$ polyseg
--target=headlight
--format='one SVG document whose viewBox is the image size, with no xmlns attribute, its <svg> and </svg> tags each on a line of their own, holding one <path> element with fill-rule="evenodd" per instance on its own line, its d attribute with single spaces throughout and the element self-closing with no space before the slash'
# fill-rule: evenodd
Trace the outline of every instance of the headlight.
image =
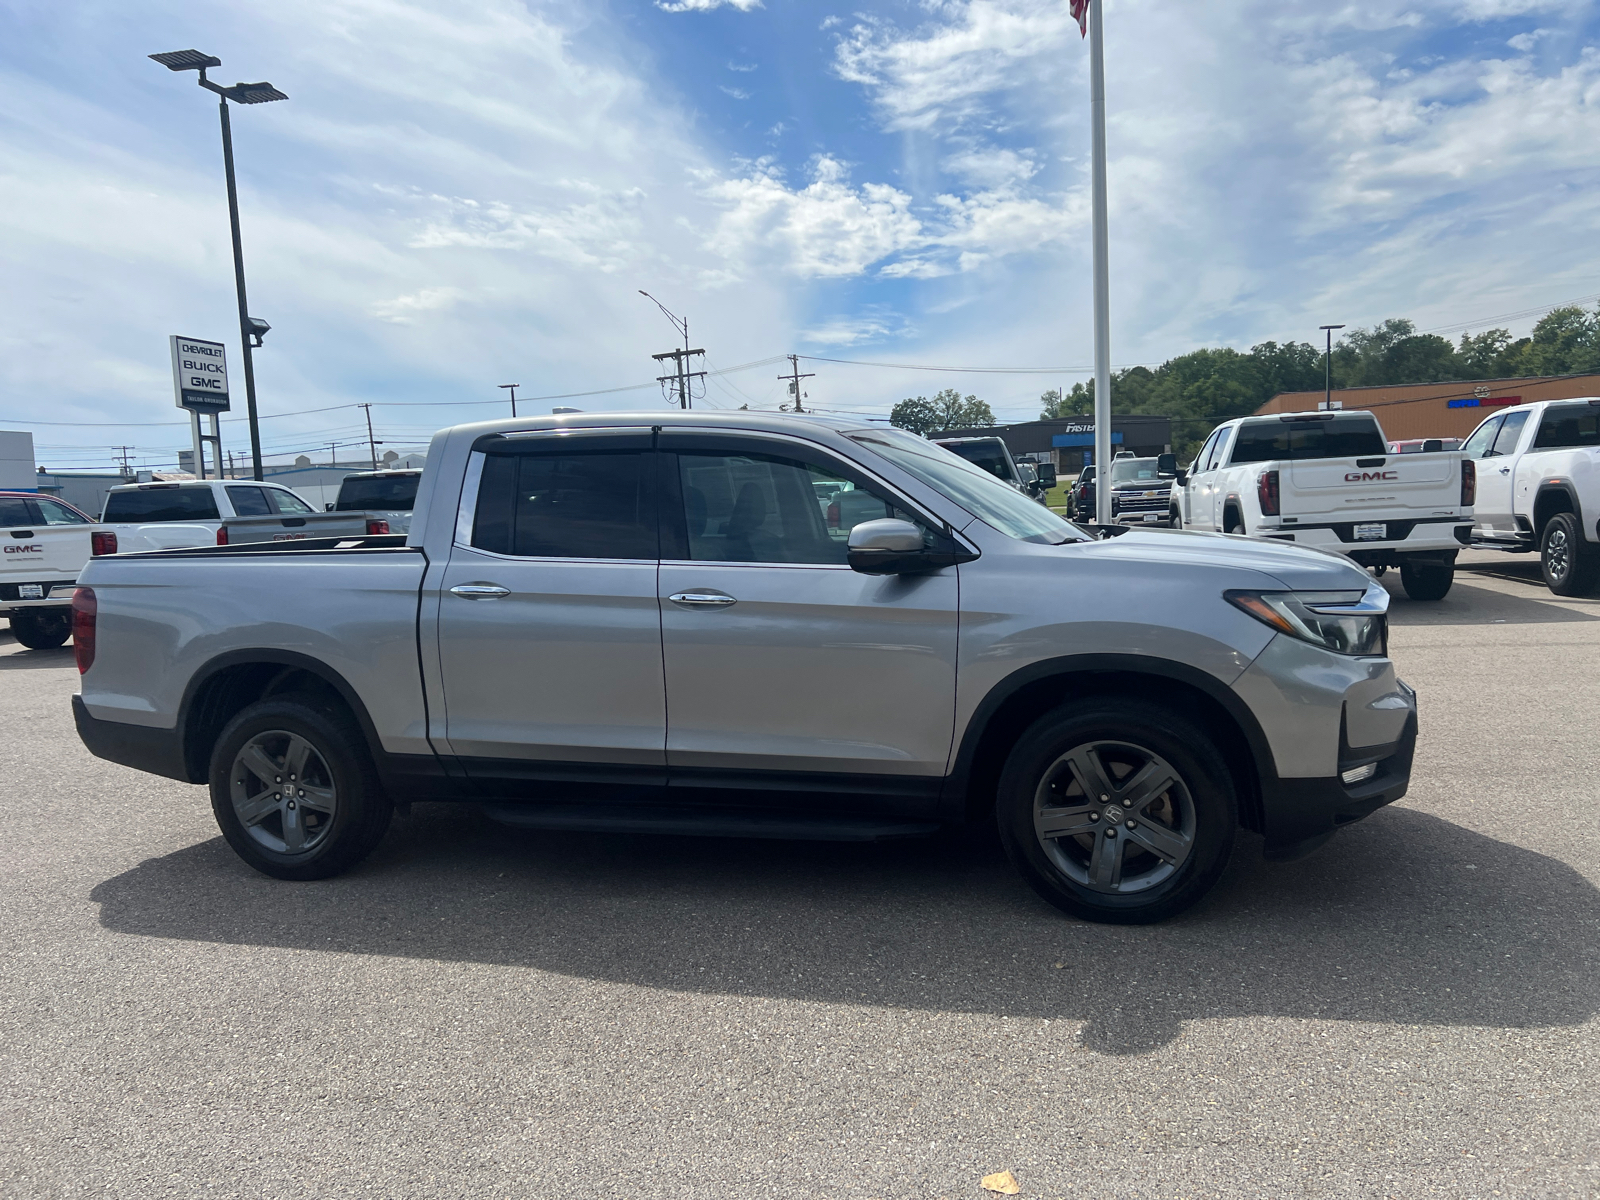
<svg viewBox="0 0 1600 1200">
<path fill-rule="evenodd" d="M 1384 655 L 1387 651 L 1387 609 L 1390 596 L 1386 590 L 1373 584 L 1364 591 L 1298 592 L 1265 592 L 1230 590 L 1223 594 L 1226 600 L 1277 631 L 1337 653 L 1349 655 Z"/>
</svg>

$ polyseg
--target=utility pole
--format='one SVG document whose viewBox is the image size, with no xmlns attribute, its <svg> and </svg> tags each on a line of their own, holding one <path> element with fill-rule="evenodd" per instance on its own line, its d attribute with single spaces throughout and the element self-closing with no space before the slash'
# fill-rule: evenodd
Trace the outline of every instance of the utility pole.
<svg viewBox="0 0 1600 1200">
<path fill-rule="evenodd" d="M 1345 328 L 1343 324 L 1326 325 L 1318 327 L 1326 333 L 1325 369 L 1325 399 L 1323 407 L 1324 411 L 1332 410 L 1331 393 L 1331 343 L 1332 331 Z"/>
<path fill-rule="evenodd" d="M 124 445 L 113 449 L 121 452 L 113 456 L 121 459 L 123 476 L 127 477 L 132 475 L 129 462 L 131 456 L 130 453 L 132 447 Z"/>
<path fill-rule="evenodd" d="M 514 419 L 517 417 L 515 389 L 521 385 L 517 383 L 497 385 L 500 389 L 509 389 L 510 393 L 511 414 Z"/>
<path fill-rule="evenodd" d="M 814 377 L 815 373 L 799 373 L 798 368 L 798 354 L 788 354 L 792 369 L 790 374 L 779 376 L 779 380 L 789 380 L 789 390 L 794 398 L 794 406 L 792 411 L 796 413 L 803 413 L 802 398 L 799 381 L 804 378 Z"/>
<path fill-rule="evenodd" d="M 690 364 L 690 358 L 697 355 L 704 356 L 704 349 L 691 349 L 687 348 L 652 355 L 653 359 L 659 362 L 670 358 L 675 362 L 675 374 L 657 377 L 658 382 L 675 381 L 680 408 L 686 410 L 691 407 L 691 398 L 692 380 L 698 378 L 703 379 L 706 375 L 705 371 L 691 372 L 687 369 Z"/>
<path fill-rule="evenodd" d="M 376 453 L 376 447 L 377 443 L 374 438 L 370 414 L 371 403 L 363 403 L 359 406 L 364 409 L 368 434 L 369 448 L 372 466 L 372 470 L 376 471 L 378 467 L 378 461 Z"/>
<path fill-rule="evenodd" d="M 680 408 L 685 410 L 691 407 L 692 379 L 705 377 L 706 372 L 688 372 L 689 360 L 694 355 L 704 356 L 704 349 L 691 349 L 689 341 L 689 326 L 687 318 L 678 318 L 650 293 L 640 289 L 640 294 L 652 300 L 669 320 L 684 339 L 684 349 L 652 355 L 653 359 L 659 362 L 671 358 L 675 361 L 676 371 L 674 375 L 657 377 L 659 383 L 675 381 Z"/>
</svg>

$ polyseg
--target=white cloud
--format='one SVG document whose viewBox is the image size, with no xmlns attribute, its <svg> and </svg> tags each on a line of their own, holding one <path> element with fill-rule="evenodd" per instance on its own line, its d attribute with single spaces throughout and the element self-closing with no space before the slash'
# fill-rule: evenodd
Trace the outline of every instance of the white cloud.
<svg viewBox="0 0 1600 1200">
<path fill-rule="evenodd" d="M 804 330 L 799 335 L 802 342 L 812 345 L 842 347 L 906 337 L 914 333 L 911 324 L 900 314 L 878 309 L 852 317 L 839 317 L 828 320 L 820 325 Z"/>
<path fill-rule="evenodd" d="M 1008 148 L 973 143 L 943 159 L 940 165 L 944 170 L 980 187 L 997 188 L 1024 182 L 1036 174 L 1039 168 L 1030 151 L 1018 152 Z"/>
<path fill-rule="evenodd" d="M 753 63 L 739 63 L 730 61 L 726 65 L 726 69 L 734 72 L 745 73 L 753 72 L 759 69 L 759 64 Z"/>
<path fill-rule="evenodd" d="M 718 85 L 720 91 L 736 100 L 742 101 L 750 99 L 752 94 L 746 90 L 722 85 Z"/>
<path fill-rule="evenodd" d="M 448 287 L 425 288 L 408 295 L 401 295 L 373 306 L 373 312 L 379 319 L 397 324 L 413 324 L 419 315 L 431 311 L 441 311 L 454 307 L 465 294 L 460 287 Z"/>
<path fill-rule="evenodd" d="M 725 6 L 730 6 L 742 12 L 749 12 L 756 8 L 763 7 L 762 0 L 656 0 L 656 7 L 664 11 L 673 13 L 692 12 L 709 12 Z"/>
</svg>

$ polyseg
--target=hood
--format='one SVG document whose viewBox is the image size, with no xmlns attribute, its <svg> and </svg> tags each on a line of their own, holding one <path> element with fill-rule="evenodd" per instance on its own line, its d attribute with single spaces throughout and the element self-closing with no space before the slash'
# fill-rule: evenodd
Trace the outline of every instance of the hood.
<svg viewBox="0 0 1600 1200">
<path fill-rule="evenodd" d="M 1165 492 L 1170 491 L 1175 481 L 1170 478 L 1161 478 L 1156 480 L 1134 481 L 1128 481 L 1111 485 L 1114 492 L 1143 492 L 1150 491 Z"/>
<path fill-rule="evenodd" d="M 1135 529 L 1097 544 L 1097 550 L 1112 558 L 1166 565 L 1187 564 L 1217 568 L 1234 568 L 1270 577 L 1287 590 L 1364 590 L 1373 582 L 1365 570 L 1339 554 L 1285 543 L 1198 531 L 1144 531 Z M 1240 582 L 1242 587 L 1262 587 L 1261 582 Z"/>
</svg>

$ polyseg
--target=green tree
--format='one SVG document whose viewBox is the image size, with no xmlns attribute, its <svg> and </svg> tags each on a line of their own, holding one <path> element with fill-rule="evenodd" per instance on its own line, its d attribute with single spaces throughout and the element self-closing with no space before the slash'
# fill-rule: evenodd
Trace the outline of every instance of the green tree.
<svg viewBox="0 0 1600 1200">
<path fill-rule="evenodd" d="M 997 422 L 990 406 L 973 395 L 962 397 L 956 389 L 949 388 L 939 391 L 930 402 L 926 397 L 906 398 L 892 407 L 890 417 L 891 424 L 923 436 L 938 431 L 993 427 Z"/>
<path fill-rule="evenodd" d="M 1092 412 L 1092 398 L 1082 384 L 1078 383 L 1064 398 L 1060 389 L 1051 389 L 1040 396 L 1040 420 L 1046 420 L 1085 415 Z"/>
<path fill-rule="evenodd" d="M 1536 323 L 1530 343 L 1523 352 L 1523 361 L 1528 373 L 1538 375 L 1555 375 L 1581 373 L 1600 369 L 1600 308 L 1591 313 L 1575 305 L 1554 309 Z"/>
</svg>

